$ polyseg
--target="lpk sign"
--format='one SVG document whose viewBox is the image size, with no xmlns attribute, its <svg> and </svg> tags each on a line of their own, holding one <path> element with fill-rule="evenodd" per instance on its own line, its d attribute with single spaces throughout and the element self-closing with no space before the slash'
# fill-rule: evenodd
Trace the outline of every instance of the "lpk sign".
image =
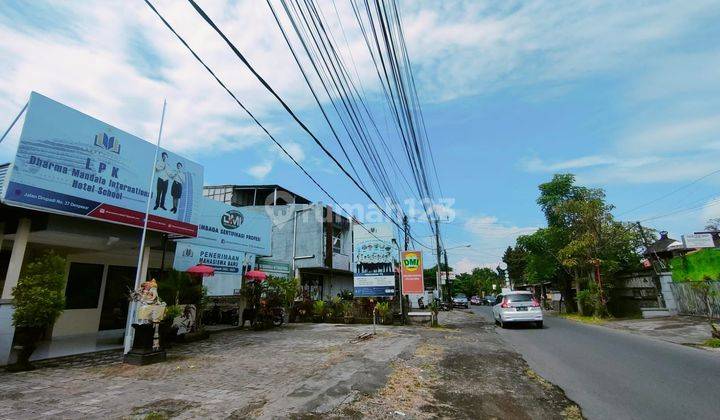
<svg viewBox="0 0 720 420">
<path fill-rule="evenodd" d="M 713 239 L 711 234 L 690 234 L 686 235 L 682 235 L 683 244 L 685 248 L 713 248 L 715 247 Z"/>
<path fill-rule="evenodd" d="M 34 92 L 30 99 L 16 155 L 2 199 L 5 204 L 79 217 L 89 218 L 139 227 L 143 226 L 147 201 L 152 204 L 147 225 L 149 229 L 191 237 L 196 237 L 201 194 L 203 185 L 203 168 L 196 163 L 161 148 L 157 160 L 153 162 L 156 146 L 144 140 Z M 152 186 L 147 185 L 152 172 Z"/>
</svg>

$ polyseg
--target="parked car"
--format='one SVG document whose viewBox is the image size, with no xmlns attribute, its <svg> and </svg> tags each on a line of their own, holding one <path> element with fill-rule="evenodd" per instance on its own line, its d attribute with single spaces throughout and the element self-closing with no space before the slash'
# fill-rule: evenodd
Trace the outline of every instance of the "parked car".
<svg viewBox="0 0 720 420">
<path fill-rule="evenodd" d="M 511 291 L 513 292 L 504 293 L 498 296 L 493 307 L 493 315 L 496 325 L 500 325 L 503 329 L 508 323 L 525 322 L 533 322 L 537 328 L 543 328 L 543 314 L 540 304 L 533 296 L 531 292 L 525 291 Z"/>
<path fill-rule="evenodd" d="M 454 308 L 455 307 L 469 308 L 469 303 L 467 298 L 466 295 L 462 294 L 458 294 L 452 298 L 452 302 Z"/>
<path fill-rule="evenodd" d="M 482 305 L 483 303 L 482 299 L 480 297 L 476 296 L 472 296 L 470 299 L 470 304 L 473 305 Z"/>
<path fill-rule="evenodd" d="M 495 304 L 496 298 L 494 295 L 488 295 L 483 298 L 482 303 L 483 305 L 492 306 Z"/>
</svg>

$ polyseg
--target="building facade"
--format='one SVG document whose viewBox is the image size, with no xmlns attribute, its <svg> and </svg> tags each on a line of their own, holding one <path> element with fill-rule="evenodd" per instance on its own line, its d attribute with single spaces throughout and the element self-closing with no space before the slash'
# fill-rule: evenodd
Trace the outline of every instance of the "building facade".
<svg viewBox="0 0 720 420">
<path fill-rule="evenodd" d="M 331 207 L 320 203 L 312 203 L 307 199 L 278 185 L 221 185 L 204 187 L 204 196 L 238 207 L 242 207 L 265 212 L 272 220 L 272 254 L 269 258 L 276 262 L 288 264 L 295 277 L 299 278 L 304 292 L 313 299 L 329 299 L 345 291 L 353 291 L 352 252 L 352 224 L 351 220 L 334 212 Z"/>
</svg>

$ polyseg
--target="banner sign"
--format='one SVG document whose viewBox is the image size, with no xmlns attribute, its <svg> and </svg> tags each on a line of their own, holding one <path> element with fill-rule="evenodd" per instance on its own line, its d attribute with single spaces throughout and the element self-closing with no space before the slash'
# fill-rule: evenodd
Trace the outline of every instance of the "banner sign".
<svg viewBox="0 0 720 420">
<path fill-rule="evenodd" d="M 682 241 L 685 248 L 714 248 L 715 246 L 712 236 L 712 234 L 690 234 L 682 235 Z"/>
<path fill-rule="evenodd" d="M 34 92 L 30 98 L 15 160 L 7 182 L 3 202 L 10 205 L 134 226 L 143 226 L 147 200 L 150 199 L 151 209 L 148 220 L 148 229 L 190 237 L 197 236 L 197 222 L 203 185 L 203 167 L 162 148 L 154 163 L 155 145 Z M 151 189 L 148 184 L 150 173 L 155 171 Z"/>
<path fill-rule="evenodd" d="M 173 269 L 180 271 L 185 271 L 189 268 L 199 264 L 203 264 L 214 268 L 217 274 L 232 274 L 243 275 L 243 266 L 251 265 L 255 255 L 235 251 L 202 246 L 188 243 L 178 243 L 176 248 Z"/>
<path fill-rule="evenodd" d="M 179 240 L 178 242 L 183 242 L 197 245 L 241 252 L 247 252 L 259 255 L 271 255 L 271 241 L 272 225 L 269 216 L 262 212 L 237 208 L 218 201 L 202 197 L 201 202 L 200 215 L 198 219 L 198 233 L 196 238 Z"/>
<path fill-rule="evenodd" d="M 402 294 L 424 293 L 423 270 L 422 251 L 403 251 L 401 255 L 401 268 L 402 290 Z"/>
<path fill-rule="evenodd" d="M 290 278 L 291 267 L 290 263 L 270 259 L 266 258 L 257 258 L 256 261 L 258 270 L 262 271 L 271 276 L 277 277 Z"/>
<path fill-rule="evenodd" d="M 395 295 L 395 276 L 394 263 L 397 257 L 397 250 L 392 241 L 394 237 L 392 224 L 376 223 L 376 224 L 353 225 L 354 244 L 353 253 L 355 267 L 354 274 L 354 297 L 390 297 Z"/>
</svg>

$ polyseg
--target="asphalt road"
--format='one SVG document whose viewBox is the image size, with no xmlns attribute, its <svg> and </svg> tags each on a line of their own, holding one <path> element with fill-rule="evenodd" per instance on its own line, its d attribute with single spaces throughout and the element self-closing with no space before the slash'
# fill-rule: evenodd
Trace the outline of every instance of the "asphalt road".
<svg viewBox="0 0 720 420">
<path fill-rule="evenodd" d="M 544 329 L 540 330 L 527 326 L 520 326 L 507 329 L 496 328 L 503 339 L 525 358 L 531 368 L 548 380 L 564 389 L 568 397 L 580 405 L 585 416 L 590 419 L 720 419 L 720 354 L 692 348 L 622 331 L 546 316 Z M 492 322 L 491 307 L 473 307 L 474 311 Z"/>
</svg>

